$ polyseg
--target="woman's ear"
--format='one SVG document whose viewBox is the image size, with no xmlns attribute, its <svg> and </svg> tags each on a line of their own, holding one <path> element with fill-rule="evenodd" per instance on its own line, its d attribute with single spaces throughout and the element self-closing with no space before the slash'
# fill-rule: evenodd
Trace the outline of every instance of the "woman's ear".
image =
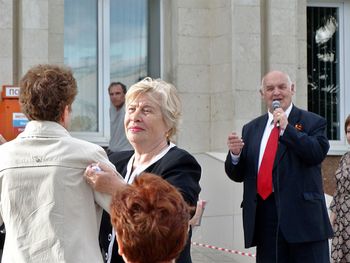
<svg viewBox="0 0 350 263">
<path fill-rule="evenodd" d="M 123 246 L 122 242 L 119 241 L 117 233 L 116 234 L 116 238 L 118 245 L 118 254 L 121 256 L 123 256 Z"/>
<path fill-rule="evenodd" d="M 126 257 L 123 252 L 123 247 L 122 242 L 119 242 L 117 234 L 116 237 L 118 245 L 118 254 L 123 257 L 124 262 L 129 263 L 131 263 Z"/>
</svg>

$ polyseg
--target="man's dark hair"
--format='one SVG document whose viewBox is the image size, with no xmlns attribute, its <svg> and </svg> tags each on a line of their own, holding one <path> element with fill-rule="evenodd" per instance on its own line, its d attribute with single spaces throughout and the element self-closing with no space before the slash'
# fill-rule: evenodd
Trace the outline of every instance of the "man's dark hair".
<svg viewBox="0 0 350 263">
<path fill-rule="evenodd" d="M 110 91 L 110 88 L 113 86 L 120 85 L 122 88 L 124 94 L 126 94 L 127 90 L 127 89 L 126 85 L 120 82 L 111 82 L 108 88 L 108 91 Z"/>
</svg>

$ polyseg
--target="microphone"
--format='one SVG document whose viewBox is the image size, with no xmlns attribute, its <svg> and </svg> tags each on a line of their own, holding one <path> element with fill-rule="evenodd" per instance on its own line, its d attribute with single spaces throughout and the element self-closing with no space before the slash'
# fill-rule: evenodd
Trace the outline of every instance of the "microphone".
<svg viewBox="0 0 350 263">
<path fill-rule="evenodd" d="M 272 105 L 274 111 L 275 109 L 280 108 L 280 101 L 276 100 L 273 100 Z"/>
<path fill-rule="evenodd" d="M 277 110 L 275 109 L 280 108 L 280 101 L 276 100 L 273 100 L 272 105 L 273 110 Z M 279 119 L 276 124 L 276 128 L 277 126 L 279 129 L 280 126 Z"/>
</svg>

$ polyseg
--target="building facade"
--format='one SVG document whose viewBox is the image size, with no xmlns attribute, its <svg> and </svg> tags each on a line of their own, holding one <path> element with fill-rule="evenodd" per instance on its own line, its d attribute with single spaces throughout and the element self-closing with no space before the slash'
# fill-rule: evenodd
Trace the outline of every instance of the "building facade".
<svg viewBox="0 0 350 263">
<path fill-rule="evenodd" d="M 227 134 L 233 130 L 239 131 L 244 123 L 266 111 L 258 92 L 261 78 L 268 70 L 279 69 L 289 73 L 298 88 L 294 101 L 298 106 L 307 109 L 310 84 L 308 69 L 308 53 L 315 50 L 309 50 L 308 37 L 310 29 L 307 10 L 314 5 L 327 8 L 332 7 L 339 13 L 336 19 L 338 34 L 336 41 L 338 55 L 342 64 L 335 76 L 338 81 L 338 95 L 334 104 L 338 104 L 337 117 L 331 124 L 340 127 L 349 110 L 342 98 L 349 98 L 349 84 L 344 73 L 349 67 L 349 56 L 346 52 L 346 13 L 350 10 L 348 1 L 311 2 L 290 0 L 179 0 L 135 0 L 127 6 L 120 3 L 126 1 L 106 0 L 67 1 L 61 0 L 2 0 L 0 4 L 0 83 L 17 85 L 20 78 L 30 66 L 40 63 L 52 63 L 65 64 L 72 67 L 78 79 L 79 95 L 74 109 L 73 130 L 76 136 L 104 145 L 108 140 L 108 96 L 106 88 L 111 80 L 121 80 L 130 85 L 145 76 L 160 77 L 173 83 L 179 90 L 183 104 L 183 120 L 177 143 L 186 146 L 191 152 L 224 151 Z M 346 150 L 343 130 L 339 128 L 330 152 L 338 156 Z M 325 16 L 319 15 L 319 22 L 315 29 L 327 26 Z M 126 39 L 131 33 L 139 42 L 121 41 L 116 36 Z M 326 105 L 330 100 L 317 101 Z M 142 51 L 129 51 L 134 48 Z M 131 53 L 128 58 L 122 55 Z M 133 26 L 139 22 L 140 27 Z"/>
<path fill-rule="evenodd" d="M 295 105 L 313 111 L 325 117 L 328 123 L 328 135 L 331 145 L 328 157 L 323 165 L 326 190 L 330 195 L 334 189 L 333 173 L 339 158 L 347 149 L 343 127 L 345 118 L 350 112 L 350 74 L 346 74 L 350 69 L 350 0 L 328 0 L 172 0 L 0 0 L 0 85 L 18 85 L 19 79 L 31 66 L 42 63 L 64 64 L 72 68 L 78 81 L 78 97 L 73 106 L 72 135 L 106 146 L 109 138 L 109 100 L 107 88 L 110 81 L 121 81 L 129 86 L 145 76 L 160 77 L 172 83 L 178 88 L 182 101 L 183 113 L 180 131 L 176 139 L 177 144 L 200 157 L 204 163 L 212 163 L 204 153 L 213 152 L 226 153 L 226 137 L 232 131 L 241 131 L 242 125 L 266 111 L 266 107 L 261 100 L 259 90 L 261 78 L 267 72 L 275 69 L 287 72 L 296 86 Z M 239 201 L 234 201 L 236 218 L 239 213 Z M 209 176 L 217 170 L 209 167 L 204 173 Z M 233 195 L 230 200 L 240 199 Z M 221 189 L 225 183 L 216 187 Z M 207 194 L 214 197 L 217 193 Z M 235 241 L 242 238 L 235 236 Z"/>
</svg>

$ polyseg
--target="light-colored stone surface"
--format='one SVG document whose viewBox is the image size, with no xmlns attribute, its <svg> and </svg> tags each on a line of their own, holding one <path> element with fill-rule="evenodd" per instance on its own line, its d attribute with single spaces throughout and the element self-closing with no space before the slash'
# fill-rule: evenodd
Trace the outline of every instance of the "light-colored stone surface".
<svg viewBox="0 0 350 263">
<path fill-rule="evenodd" d="M 231 38 L 226 35 L 221 36 L 212 38 L 211 43 L 210 57 L 210 61 L 212 65 L 221 64 L 226 64 L 230 62 L 231 41 Z"/>
<path fill-rule="evenodd" d="M 232 68 L 231 63 L 224 63 L 220 64 L 212 65 L 210 67 L 210 75 L 207 77 L 210 78 L 210 89 L 212 93 L 223 93 L 228 91 L 232 91 L 232 75 L 231 77 L 232 72 Z"/>
<path fill-rule="evenodd" d="M 235 37 L 236 37 L 235 41 L 236 45 L 234 50 L 236 58 L 235 61 L 240 62 L 240 61 L 257 62 L 261 60 L 261 52 L 260 48 L 261 36 L 257 34 L 236 34 Z M 243 78 L 248 78 L 246 77 L 248 76 L 244 75 L 239 77 Z"/>
<path fill-rule="evenodd" d="M 231 10 L 228 5 L 223 7 L 215 8 L 211 10 L 210 18 L 210 26 L 207 27 L 211 28 L 211 30 L 210 35 L 214 37 L 223 35 L 230 36 L 231 32 Z"/>
<path fill-rule="evenodd" d="M 182 120 L 185 122 L 189 121 L 190 122 L 208 122 L 208 121 L 210 114 L 210 96 L 207 94 L 191 94 L 185 93 L 187 94 L 181 94 L 182 108 L 184 113 L 185 112 L 189 112 L 194 113 L 190 115 L 186 115 L 182 116 Z"/>
<path fill-rule="evenodd" d="M 50 63 L 57 64 L 63 64 L 64 62 L 64 44 L 63 46 L 64 39 L 64 35 L 62 34 L 49 34 L 48 56 L 48 59 Z"/>
<path fill-rule="evenodd" d="M 48 39 L 49 44 L 48 45 L 48 59 L 49 63 L 60 64 L 64 64 L 64 2 L 60 0 L 53 0 L 49 2 L 48 17 L 49 29 L 48 27 L 49 32 Z"/>
<path fill-rule="evenodd" d="M 211 138 L 210 143 L 211 141 L 211 145 L 210 145 L 214 152 L 215 151 L 225 151 L 227 150 L 227 146 L 226 142 L 227 140 L 227 136 L 234 130 L 234 126 L 232 120 L 233 113 L 230 111 L 223 114 L 227 117 L 228 120 L 224 121 L 212 121 L 211 124 L 211 134 L 215 134 Z"/>
<path fill-rule="evenodd" d="M 12 19 L 13 7 L 13 1 L 0 1 L 0 93 L 2 90 L 1 86 L 7 84 L 12 84 L 13 82 L 13 39 L 12 35 L 13 31 Z"/>
<path fill-rule="evenodd" d="M 296 3 L 300 0 L 294 1 L 296 0 L 268 0 L 270 7 L 278 9 L 288 9 L 294 12 L 296 5 Z"/>
<path fill-rule="evenodd" d="M 239 6 L 237 5 L 252 6 L 259 6 L 260 4 L 260 0 L 235 0 L 234 3 L 235 1 L 235 5 Z"/>
<path fill-rule="evenodd" d="M 178 77 L 177 87 L 180 92 L 193 93 L 209 93 L 211 88 L 210 77 L 211 77 L 210 73 L 211 67 L 205 64 L 206 65 L 183 65 L 180 67 L 178 67 L 177 75 Z"/>
<path fill-rule="evenodd" d="M 201 122 L 193 120 L 192 121 L 188 120 L 189 121 L 183 121 L 180 127 L 180 134 L 183 135 L 185 134 L 187 136 L 179 136 L 177 142 L 178 145 L 193 153 L 203 152 L 210 147 L 210 121 L 203 121 Z M 191 140 L 188 139 L 191 138 Z"/>
<path fill-rule="evenodd" d="M 271 33 L 272 35 L 291 36 L 295 36 L 296 32 L 296 26 L 297 24 L 295 20 L 295 16 L 290 13 L 296 10 L 285 9 L 281 9 L 273 8 L 271 11 L 271 15 L 273 20 L 278 21 L 278 23 L 271 23 Z"/>
<path fill-rule="evenodd" d="M 210 118 L 212 122 L 226 121 L 231 119 L 233 102 L 232 94 L 231 92 L 228 92 L 224 93 L 216 93 L 211 95 L 211 104 L 210 102 L 211 108 L 211 114 Z"/>
<path fill-rule="evenodd" d="M 199 0 L 201 1 L 195 0 L 177 0 L 177 3 L 176 3 L 179 8 L 208 8 L 211 6 L 211 2 L 214 0 Z"/>
<path fill-rule="evenodd" d="M 259 116 L 258 112 L 261 112 L 261 96 L 258 90 L 249 91 L 245 91 L 243 90 L 238 92 L 236 97 L 245 98 L 245 97 L 249 99 L 237 99 L 236 98 L 234 107 L 236 111 L 240 113 L 238 117 L 243 117 L 249 120 Z"/>
<path fill-rule="evenodd" d="M 23 25 L 22 23 L 23 28 L 28 29 L 43 29 L 48 30 L 48 5 L 49 1 L 45 0 L 23 0 L 22 3 L 22 13 Z"/>
<path fill-rule="evenodd" d="M 256 92 L 260 89 L 261 81 L 261 75 L 260 68 L 261 66 L 259 62 L 252 62 L 243 60 L 238 62 L 237 66 L 235 67 L 236 73 L 235 71 L 236 76 L 249 76 L 249 78 L 240 78 L 236 80 L 239 81 L 239 85 L 235 86 L 234 89 L 237 90 L 243 90 Z"/>
<path fill-rule="evenodd" d="M 194 37 L 209 36 L 211 31 L 211 25 L 207 25 L 207 21 L 211 20 L 211 13 L 209 9 L 201 8 L 179 8 L 178 14 L 179 20 L 179 32 L 183 35 L 190 36 Z"/>
<path fill-rule="evenodd" d="M 6 28 L 0 28 L 0 57 L 3 58 L 11 58 L 12 56 L 13 39 L 12 36 L 12 29 Z"/>
<path fill-rule="evenodd" d="M 48 20 L 49 26 L 49 32 L 52 33 L 59 34 L 57 33 L 63 34 L 64 32 L 64 4 L 61 2 L 56 0 L 54 1 L 50 0 L 52 1 L 49 1 L 49 16 Z"/>
<path fill-rule="evenodd" d="M 201 65 L 205 64 L 210 65 L 210 47 L 211 43 L 209 37 L 195 37 L 179 36 L 178 41 L 179 48 L 178 51 L 178 60 L 179 66 L 183 64 L 201 64 Z"/>
<path fill-rule="evenodd" d="M 48 58 L 48 31 L 46 30 L 34 29 L 27 29 L 23 31 L 23 58 L 27 58 L 46 59 Z"/>
<path fill-rule="evenodd" d="M 221 8 L 225 7 L 226 8 L 230 8 L 231 4 L 231 1 L 225 0 L 212 0 L 208 1 L 210 2 L 210 7 L 214 9 L 217 8 Z"/>
<path fill-rule="evenodd" d="M 202 190 L 199 198 L 207 201 L 202 219 L 201 226 L 194 228 L 192 241 L 208 245 L 244 252 L 255 253 L 255 249 L 244 249 L 244 243 L 242 221 L 242 214 L 240 206 L 242 199 L 242 184 L 233 182 L 225 175 L 223 163 L 226 157 L 226 153 L 222 152 L 212 152 L 194 155 L 202 167 L 202 173 L 201 184 Z M 212 251 L 207 247 L 202 249 L 196 249 L 193 255 L 194 262 L 200 263 L 203 262 L 238 262 L 242 263 L 254 262 L 253 258 L 239 255 L 234 256 L 228 252 L 224 253 L 219 253 Z"/>
<path fill-rule="evenodd" d="M 0 93 L 2 90 L 1 86 L 4 85 L 11 85 L 13 84 L 12 71 L 13 64 L 12 58 L 1 58 L 0 56 Z"/>
<path fill-rule="evenodd" d="M 272 36 L 271 39 L 271 48 L 269 56 L 271 61 L 278 61 L 278 63 L 291 64 L 295 65 L 294 64 L 296 60 L 297 54 L 295 53 L 296 49 L 296 42 L 295 37 L 289 36 Z"/>
<path fill-rule="evenodd" d="M 260 6 L 241 5 L 237 5 L 234 9 L 234 21 L 235 33 L 238 34 L 242 33 L 245 34 L 260 34 L 261 28 L 260 30 L 261 25 L 260 20 Z"/>
<path fill-rule="evenodd" d="M 11 29 L 12 27 L 12 21 L 13 5 L 13 1 L 0 1 L 0 28 L 2 29 L 6 28 Z"/>
</svg>

